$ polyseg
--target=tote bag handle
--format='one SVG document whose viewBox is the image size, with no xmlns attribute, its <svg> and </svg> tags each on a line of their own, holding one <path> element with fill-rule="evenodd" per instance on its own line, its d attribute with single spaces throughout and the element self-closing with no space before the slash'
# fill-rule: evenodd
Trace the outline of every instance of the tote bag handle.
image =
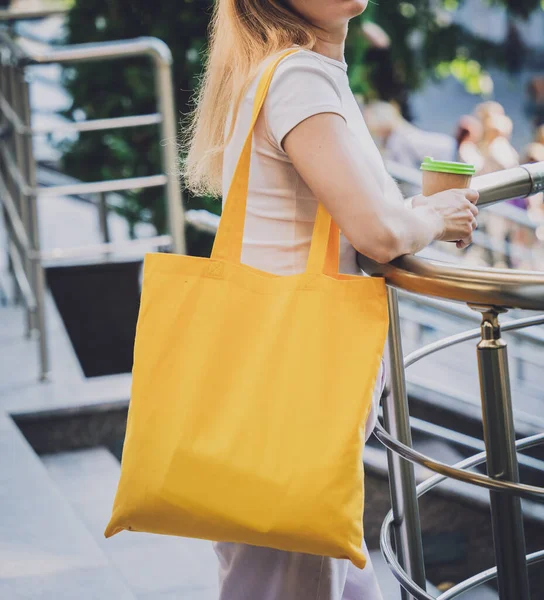
<svg viewBox="0 0 544 600">
<path fill-rule="evenodd" d="M 292 49 L 283 53 L 268 65 L 261 78 L 257 87 L 249 130 L 238 161 L 227 196 L 212 250 L 211 259 L 240 264 L 241 258 L 247 199 L 253 134 L 254 127 L 261 110 L 275 70 L 280 60 L 300 50 Z M 339 258 L 339 244 L 340 236 L 338 227 L 334 222 L 323 205 L 319 202 L 318 206 L 306 271 L 308 273 L 333 275 L 338 274 Z"/>
</svg>

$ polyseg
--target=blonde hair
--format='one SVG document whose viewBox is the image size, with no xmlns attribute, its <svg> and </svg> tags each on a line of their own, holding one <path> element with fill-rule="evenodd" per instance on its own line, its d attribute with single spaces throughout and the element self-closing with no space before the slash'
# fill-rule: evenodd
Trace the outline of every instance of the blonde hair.
<svg viewBox="0 0 544 600">
<path fill-rule="evenodd" d="M 309 49 L 314 46 L 316 39 L 315 32 L 308 22 L 285 5 L 285 0 L 216 0 L 209 30 L 209 46 L 205 61 L 205 68 L 196 93 L 195 107 L 186 117 L 186 126 L 182 131 L 180 143 L 181 161 L 181 172 L 186 188 L 196 195 L 220 196 L 221 192 L 222 170 L 224 149 L 232 135 L 236 117 L 240 103 L 260 64 L 269 55 L 295 45 Z M 227 136 L 226 123 L 231 106 L 233 116 Z"/>
</svg>

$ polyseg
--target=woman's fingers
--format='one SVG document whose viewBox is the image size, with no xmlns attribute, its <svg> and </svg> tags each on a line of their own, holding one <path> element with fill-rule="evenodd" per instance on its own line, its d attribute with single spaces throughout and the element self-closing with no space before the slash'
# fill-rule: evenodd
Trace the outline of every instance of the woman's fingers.
<svg viewBox="0 0 544 600">
<path fill-rule="evenodd" d="M 465 191 L 464 189 L 465 196 L 472 204 L 476 204 L 479 198 L 479 192 L 473 189 L 466 189 Z"/>
<path fill-rule="evenodd" d="M 473 238 L 472 234 L 471 234 L 465 238 L 462 239 L 457 241 L 456 244 L 457 248 L 462 249 L 466 248 L 467 247 L 472 244 L 473 241 L 472 237 Z M 475 217 L 474 218 L 473 216 L 471 225 L 472 231 L 475 231 L 477 227 L 477 221 Z"/>
<path fill-rule="evenodd" d="M 479 214 L 479 210 L 476 205 L 473 204 L 469 202 L 467 205 L 467 207 L 470 211 L 474 217 L 478 215 Z"/>
<path fill-rule="evenodd" d="M 466 238 L 463 239 L 456 242 L 456 247 L 460 249 L 464 249 L 471 245 L 473 240 L 472 239 L 472 235 L 471 235 Z"/>
</svg>

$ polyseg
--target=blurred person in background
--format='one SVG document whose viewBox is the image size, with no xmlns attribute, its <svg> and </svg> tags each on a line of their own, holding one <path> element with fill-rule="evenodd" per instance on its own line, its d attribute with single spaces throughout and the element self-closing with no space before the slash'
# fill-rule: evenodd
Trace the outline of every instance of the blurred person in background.
<svg viewBox="0 0 544 600">
<path fill-rule="evenodd" d="M 372 135 L 380 148 L 385 159 L 418 170 L 425 156 L 431 156 L 437 160 L 455 160 L 456 154 L 456 140 L 451 136 L 445 134 L 426 131 L 415 126 L 403 117 L 398 107 L 392 102 L 375 101 L 369 103 L 364 109 L 364 118 Z"/>
<path fill-rule="evenodd" d="M 505 169 L 512 168 L 519 165 L 519 155 L 510 142 L 513 130 L 513 122 L 509 117 L 503 114 L 491 113 L 485 116 L 482 122 L 483 128 L 483 135 L 480 147 L 484 160 L 483 165 L 481 170 L 481 174 L 494 172 Z"/>
<path fill-rule="evenodd" d="M 474 115 L 482 124 L 490 115 L 505 115 L 505 111 L 503 106 L 499 102 L 495 101 L 486 101 L 476 105 L 474 111 Z"/>
<path fill-rule="evenodd" d="M 394 163 L 399 166 L 418 171 L 414 175 L 417 182 L 421 164 L 425 156 L 431 156 L 438 160 L 454 160 L 456 143 L 454 138 L 444 134 L 428 132 L 420 129 L 411 124 L 403 117 L 399 108 L 394 102 L 373 101 L 362 108 L 367 126 L 385 161 Z M 404 182 L 399 184 L 403 193 L 407 196 L 416 195 L 420 190 L 421 185 Z"/>
<path fill-rule="evenodd" d="M 457 158 L 460 162 L 464 162 L 475 166 L 477 175 L 482 170 L 484 163 L 484 158 L 480 151 L 479 146 L 483 137 L 483 127 L 479 119 L 470 115 L 463 115 L 459 120 L 455 137 L 457 144 Z"/>
<path fill-rule="evenodd" d="M 368 46 L 365 53 L 364 61 L 368 79 L 376 94 L 376 98 L 386 102 L 391 102 L 398 107 L 402 115 L 407 119 L 411 119 L 411 113 L 409 105 L 409 95 L 407 87 L 397 68 L 391 45 L 391 38 L 377 23 L 366 20 L 362 23 L 360 31 Z"/>
<path fill-rule="evenodd" d="M 544 219 L 543 203 L 544 193 L 541 192 L 527 198 L 515 199 L 509 202 L 519 209 L 525 211 L 531 222 L 535 224 L 535 229 L 510 221 L 507 233 L 507 240 L 519 247 L 522 253 L 520 259 L 512 259 L 508 265 L 520 269 L 544 269 L 544 250 L 538 238 L 538 233 L 542 234 Z M 526 147 L 521 155 L 521 163 L 526 164 L 544 161 L 544 145 L 533 142 Z"/>
<path fill-rule="evenodd" d="M 544 145 L 544 125 L 539 125 L 541 126 L 537 127 L 535 131 L 534 142 L 540 144 Z"/>
<path fill-rule="evenodd" d="M 482 110 L 483 139 L 480 147 L 483 157 L 483 164 L 480 174 L 485 174 L 519 166 L 519 155 L 510 142 L 513 129 L 513 121 L 499 110 L 497 106 L 492 106 L 490 110 Z M 503 217 L 487 211 L 481 222 L 481 230 L 487 232 L 490 245 L 486 250 L 487 261 L 492 266 L 499 268 L 510 268 L 515 265 L 509 244 L 513 236 L 513 231 L 518 227 Z M 515 199 L 511 202 L 520 208 L 524 208 L 525 199 Z M 519 202 L 523 206 L 518 206 Z"/>
<path fill-rule="evenodd" d="M 391 44 L 391 40 L 388 34 L 378 25 L 370 21 L 364 21 L 361 27 L 362 34 L 365 40 L 369 43 L 372 48 L 382 50 L 389 49 Z"/>
<path fill-rule="evenodd" d="M 533 258 L 533 264 L 532 268 L 539 270 L 544 270 L 544 191 L 529 197 L 527 211 L 529 217 L 537 227 L 531 239 L 531 243 Z M 544 162 L 544 143 L 533 142 L 527 146 L 524 152 L 523 159 L 523 163 Z M 544 126 L 540 126 L 540 130 L 544 135 Z"/>
<path fill-rule="evenodd" d="M 529 197 L 528 199 L 527 208 L 530 218 L 536 223 L 540 223 L 544 222 L 544 192 L 539 192 L 539 193 Z M 544 162 L 544 143 L 533 142 L 526 147 L 522 155 L 522 164 L 541 162 Z"/>
<path fill-rule="evenodd" d="M 477 145 L 476 150 L 470 142 L 467 147 L 479 174 L 486 174 L 519 165 L 519 158 L 516 151 L 510 143 L 513 127 L 512 121 L 506 116 L 504 108 L 501 104 L 495 101 L 486 101 L 477 105 L 474 109 L 472 119 L 461 118 L 458 129 L 459 137 L 463 136 L 464 125 L 471 129 L 472 137 L 471 142 Z M 494 266 L 500 268 L 505 268 L 509 266 L 510 260 L 508 250 L 508 244 L 510 233 L 510 225 L 505 218 L 488 211 L 484 211 L 479 222 L 479 231 L 488 237 L 483 246 L 473 245 L 464 256 L 472 263 L 481 266 Z M 475 142 L 474 137 L 480 138 Z M 471 135 L 466 133 L 465 138 Z"/>
<path fill-rule="evenodd" d="M 531 118 L 535 127 L 537 128 L 544 125 L 544 76 L 534 76 L 531 80 L 528 86 L 528 95 L 527 112 Z"/>
</svg>

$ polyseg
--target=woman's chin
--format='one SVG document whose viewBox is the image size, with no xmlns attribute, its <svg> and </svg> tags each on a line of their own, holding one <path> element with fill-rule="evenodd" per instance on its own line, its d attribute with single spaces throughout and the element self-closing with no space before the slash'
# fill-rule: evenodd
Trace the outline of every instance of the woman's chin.
<svg viewBox="0 0 544 600">
<path fill-rule="evenodd" d="M 364 12 L 368 6 L 369 0 L 342 0 L 344 5 L 345 13 L 346 18 L 353 18 L 358 16 Z"/>
</svg>

